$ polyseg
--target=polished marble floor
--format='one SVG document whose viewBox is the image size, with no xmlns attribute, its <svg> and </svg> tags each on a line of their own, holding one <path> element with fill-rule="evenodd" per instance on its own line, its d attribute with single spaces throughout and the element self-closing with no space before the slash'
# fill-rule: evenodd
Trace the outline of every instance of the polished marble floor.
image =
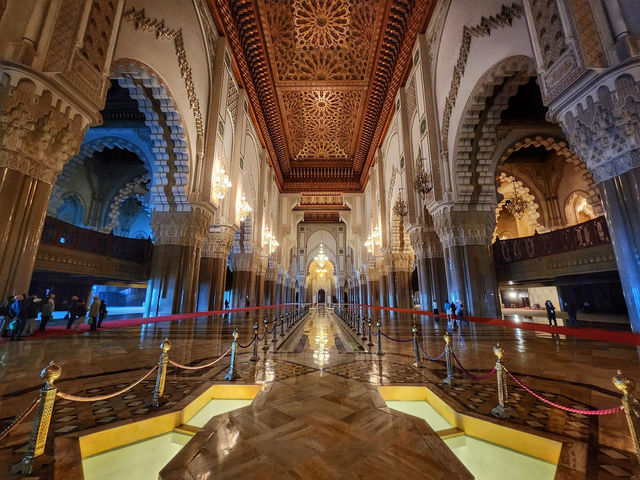
<svg viewBox="0 0 640 480">
<path fill-rule="evenodd" d="M 548 408 L 515 385 L 509 391 L 518 416 L 506 422 L 493 419 L 489 411 L 496 405 L 495 380 L 472 381 L 458 373 L 454 387 L 440 383 L 445 374 L 445 361 L 425 362 L 425 369 L 414 369 L 412 344 L 383 340 L 384 357 L 374 355 L 376 348 L 358 342 L 329 310 L 323 315 L 313 312 L 289 338 L 270 347 L 266 354 L 259 350 L 260 362 L 249 362 L 251 347 L 238 355 L 239 382 L 262 384 L 275 395 L 279 390 L 294 388 L 301 394 L 317 390 L 319 384 L 335 391 L 338 399 L 349 397 L 343 392 L 353 390 L 367 396 L 375 385 L 428 385 L 450 404 L 466 413 L 571 443 L 570 455 L 562 460 L 556 478 L 629 478 L 638 471 L 623 414 L 588 417 Z M 67 394 L 92 395 L 113 392 L 140 377 L 158 360 L 161 340 L 168 335 L 173 343 L 171 359 L 188 366 L 202 363 L 227 350 L 234 328 L 240 331 L 240 344 L 249 342 L 252 332 L 251 316 L 207 317 L 53 338 L 0 345 L 0 430 L 38 394 L 40 369 L 54 359 L 64 371 L 56 386 Z M 619 405 L 619 395 L 610 381 L 619 367 L 629 376 L 640 379 L 640 354 L 636 347 L 480 324 L 461 324 L 453 333 L 455 355 L 469 371 L 478 374 L 490 370 L 496 361 L 491 349 L 498 341 L 505 350 L 505 362 L 511 371 L 535 390 L 561 404 L 583 408 L 607 408 Z M 54 446 L 88 431 L 148 417 L 177 408 L 212 383 L 222 381 L 229 365 L 226 359 L 207 371 L 182 371 L 170 367 L 164 404 L 156 411 L 148 405 L 155 380 L 148 378 L 124 397 L 86 404 L 57 400 L 47 452 L 38 460 L 40 478 L 51 478 L 55 472 L 65 472 L 61 478 L 81 478 L 75 465 L 55 459 Z M 9 479 L 8 467 L 19 459 L 30 430 L 28 419 L 0 444 L 0 470 Z M 421 342 L 431 357 L 440 354 L 444 345 L 442 336 L 449 326 L 445 321 L 419 320 Z M 383 318 L 383 331 L 391 337 L 407 340 L 413 320 L 409 314 Z M 321 463 L 309 456 L 310 468 L 287 470 L 292 478 L 317 478 L 323 470 L 332 479 L 332 462 Z M 321 443 L 356 431 L 340 425 L 342 431 L 317 440 Z M 301 401 L 293 400 L 280 408 L 285 412 Z M 313 442 L 315 428 L 307 426 L 308 442 Z M 281 478 L 275 471 L 268 472 L 260 478 Z M 321 401 L 310 395 L 309 406 Z M 445 473 L 440 478 L 465 478 Z M 249 472 L 235 478 L 253 478 Z M 261 456 L 269 457 L 269 451 L 259 451 Z M 403 477 L 418 478 L 406 472 Z M 352 479 L 361 474 L 354 470 Z M 295 465 L 296 455 L 289 456 Z"/>
</svg>

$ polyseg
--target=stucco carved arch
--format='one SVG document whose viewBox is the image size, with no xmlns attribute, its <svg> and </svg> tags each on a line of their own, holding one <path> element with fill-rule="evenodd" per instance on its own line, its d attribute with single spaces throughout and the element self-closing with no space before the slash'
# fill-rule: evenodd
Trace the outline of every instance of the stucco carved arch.
<svg viewBox="0 0 640 480">
<path fill-rule="evenodd" d="M 104 227 L 103 227 L 98 230 L 104 233 L 109 233 L 119 225 L 119 215 L 123 200 L 132 195 L 143 195 L 147 192 L 142 192 L 140 189 L 141 184 L 145 184 L 149 182 L 149 178 L 144 175 L 143 176 L 139 176 L 125 183 L 114 197 L 107 210 L 107 221 Z M 145 210 L 150 211 L 150 206 L 144 203 Z"/>
<path fill-rule="evenodd" d="M 512 153 L 530 146 L 545 148 L 547 151 L 554 152 L 560 156 L 565 158 L 567 162 L 574 166 L 578 172 L 580 171 L 588 187 L 586 194 L 588 203 L 592 206 L 597 215 L 603 215 L 604 211 L 600 197 L 598 193 L 594 177 L 592 173 L 587 167 L 585 163 L 571 150 L 566 142 L 550 136 L 527 136 L 516 142 L 504 152 L 500 159 L 500 163 L 503 163 Z"/>
<path fill-rule="evenodd" d="M 522 55 L 507 58 L 494 65 L 478 80 L 467 101 L 457 128 L 452 158 L 452 170 L 454 175 L 457 200 L 462 203 L 476 203 L 495 204 L 495 168 L 490 168 L 493 154 L 499 142 L 499 135 L 497 127 L 500 123 L 502 112 L 508 108 L 508 101 L 517 91 L 520 86 L 526 84 L 536 73 L 534 59 Z"/>
<path fill-rule="evenodd" d="M 155 166 L 149 152 L 142 145 L 141 141 L 138 143 L 120 136 L 108 134 L 94 138 L 82 144 L 79 153 L 73 157 L 65 164 L 62 172 L 58 176 L 52 191 L 48 208 L 48 214 L 55 216 L 62 203 L 64 194 L 67 192 L 67 187 L 75 173 L 86 161 L 97 153 L 109 149 L 118 148 L 126 150 L 136 154 L 145 164 L 148 170 L 152 173 Z"/>
<path fill-rule="evenodd" d="M 177 210 L 182 211 L 190 210 L 187 194 L 190 166 L 188 141 L 186 131 L 183 126 L 178 108 L 162 78 L 151 67 L 136 60 L 124 58 L 112 62 L 112 76 L 123 88 L 127 88 L 132 99 L 137 101 L 139 110 L 145 117 L 145 123 L 150 130 L 151 148 L 158 168 L 154 170 L 151 192 L 151 203 L 154 210 L 163 211 Z"/>
</svg>

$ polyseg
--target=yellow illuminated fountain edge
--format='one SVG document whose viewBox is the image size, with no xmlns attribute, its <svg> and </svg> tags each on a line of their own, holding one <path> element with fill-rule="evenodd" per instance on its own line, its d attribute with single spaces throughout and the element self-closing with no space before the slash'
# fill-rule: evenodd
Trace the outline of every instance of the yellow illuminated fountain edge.
<svg viewBox="0 0 640 480">
<path fill-rule="evenodd" d="M 262 385 L 244 385 L 216 384 L 211 386 L 182 409 L 143 420 L 90 433 L 79 438 L 81 457 L 84 458 L 176 430 L 193 435 L 195 432 L 186 423 L 209 402 L 214 399 L 252 400 L 262 390 Z"/>
<path fill-rule="evenodd" d="M 455 427 L 449 430 L 438 432 L 442 438 L 465 434 L 473 437 L 523 453 L 556 465 L 558 464 L 563 443 L 554 440 L 511 428 L 464 414 L 456 411 L 428 388 L 424 386 L 379 386 L 378 390 L 384 401 L 425 401 L 429 404 L 446 420 Z"/>
</svg>

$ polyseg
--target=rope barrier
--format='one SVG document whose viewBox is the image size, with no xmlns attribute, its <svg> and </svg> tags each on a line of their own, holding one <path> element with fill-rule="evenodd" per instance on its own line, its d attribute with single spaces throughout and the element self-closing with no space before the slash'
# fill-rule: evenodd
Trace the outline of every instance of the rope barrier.
<svg viewBox="0 0 640 480">
<path fill-rule="evenodd" d="M 464 368 L 455 354 L 453 350 L 451 350 L 451 352 L 456 362 L 464 373 L 468 376 L 476 380 L 482 380 L 490 378 L 496 371 L 495 367 L 485 375 L 479 376 L 473 374 Z"/>
<path fill-rule="evenodd" d="M 1 440 L 8 436 L 19 423 L 28 415 L 34 410 L 39 400 L 39 396 L 32 401 L 32 402 L 27 409 L 17 416 L 14 419 L 0 434 L 0 440 Z"/>
<path fill-rule="evenodd" d="M 245 345 L 241 345 L 239 342 L 238 345 L 239 347 L 245 349 L 243 348 L 247 348 L 253 344 L 256 340 L 256 336 L 255 334 L 252 338 L 251 342 Z"/>
<path fill-rule="evenodd" d="M 190 370 L 198 370 L 213 366 L 215 364 L 221 360 L 231 351 L 231 347 L 229 347 L 229 349 L 221 356 L 212 362 L 208 364 L 196 367 L 186 366 L 173 361 L 174 360 L 169 360 L 170 364 L 181 369 Z"/>
<path fill-rule="evenodd" d="M 623 407 L 616 407 L 607 409 L 593 410 L 584 410 L 567 407 L 549 400 L 536 393 L 524 384 L 505 368 L 505 370 L 511 379 L 526 391 L 542 402 L 554 407 L 568 412 L 585 415 L 594 415 L 598 416 L 616 413 L 623 411 Z"/>
<path fill-rule="evenodd" d="M 386 338 L 392 341 L 400 343 L 405 343 L 412 342 L 412 339 L 404 339 L 406 340 L 395 339 L 385 334 L 384 332 L 380 331 L 381 334 Z"/>
<path fill-rule="evenodd" d="M 434 358 L 430 357 L 426 352 L 426 351 L 423 346 L 419 341 L 418 344 L 421 350 L 424 357 L 431 361 L 438 361 L 443 358 L 447 350 L 443 350 L 441 354 L 438 356 Z"/>
<path fill-rule="evenodd" d="M 151 370 L 138 380 L 132 384 L 125 388 L 119 391 L 109 394 L 93 397 L 86 397 L 70 395 L 60 391 L 59 390 L 55 395 L 61 398 L 67 400 L 79 402 L 92 402 L 104 400 L 112 398 L 120 395 L 130 390 L 136 386 L 148 377 L 159 367 L 156 364 Z"/>
</svg>

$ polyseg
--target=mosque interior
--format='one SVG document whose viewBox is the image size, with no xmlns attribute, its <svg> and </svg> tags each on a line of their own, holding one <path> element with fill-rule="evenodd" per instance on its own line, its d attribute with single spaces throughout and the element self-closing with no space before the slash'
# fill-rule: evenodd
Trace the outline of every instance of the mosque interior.
<svg viewBox="0 0 640 480">
<path fill-rule="evenodd" d="M 567 480 L 640 479 L 640 406 L 633 393 L 640 375 L 640 0 L 0 0 L 0 478 L 89 480 L 245 478 Z"/>
</svg>

